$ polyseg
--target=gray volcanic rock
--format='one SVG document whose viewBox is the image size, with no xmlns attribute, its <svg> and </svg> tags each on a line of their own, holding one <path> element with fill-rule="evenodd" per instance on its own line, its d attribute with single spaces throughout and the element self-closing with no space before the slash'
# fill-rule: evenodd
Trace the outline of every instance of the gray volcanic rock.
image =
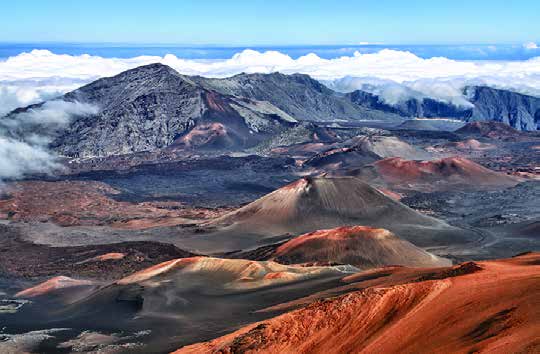
<svg viewBox="0 0 540 354">
<path fill-rule="evenodd" d="M 63 100 L 91 103 L 99 106 L 100 110 L 97 115 L 78 118 L 52 143 L 52 147 L 64 155 L 75 157 L 104 156 L 154 150 L 174 145 L 189 147 L 228 148 L 240 148 L 252 146 L 271 135 L 295 124 L 295 120 L 284 112 L 268 103 L 224 95 L 207 89 L 188 77 L 179 74 L 170 67 L 160 64 L 153 64 L 129 70 L 113 77 L 100 79 L 65 95 Z"/>
<path fill-rule="evenodd" d="M 96 156 L 103 156 L 156 149 L 170 145 L 178 134 L 188 129 L 190 125 L 194 125 L 194 119 L 200 117 L 205 110 L 202 91 L 197 89 L 195 85 L 179 75 L 169 67 L 157 64 L 153 64 L 124 72 L 114 77 L 100 79 L 65 95 L 64 100 L 97 104 L 101 108 L 98 115 L 75 120 L 51 145 L 64 155 L 77 157 Z"/>
<path fill-rule="evenodd" d="M 453 105 L 448 103 L 429 98 L 418 99 L 413 98 L 400 102 L 395 105 L 388 104 L 380 97 L 374 94 L 359 90 L 357 90 L 345 95 L 354 103 L 366 107 L 386 112 L 398 114 L 407 117 L 418 117 L 433 118 L 437 117 L 458 118 L 463 118 L 469 115 L 470 109 Z"/>
<path fill-rule="evenodd" d="M 267 101 L 299 120 L 324 121 L 343 120 L 347 121 L 362 120 L 401 120 L 399 116 L 394 114 L 388 114 L 393 112 L 383 112 L 354 104 L 350 100 L 330 89 L 308 75 L 301 74 L 285 75 L 280 73 L 262 74 L 258 73 L 248 74 L 243 73 L 229 78 L 217 79 L 211 79 L 199 77 L 193 78 L 205 87 L 225 94 L 245 97 L 257 100 Z"/>
<path fill-rule="evenodd" d="M 64 101 L 86 103 L 99 107 L 98 113 L 72 117 L 70 124 L 57 132 L 50 146 L 62 155 L 72 157 L 101 157 L 162 149 L 170 147 L 187 149 L 227 151 L 238 151 L 253 147 L 280 135 L 290 135 L 287 131 L 296 127 L 300 121 L 379 119 L 402 119 L 397 115 L 375 111 L 358 106 L 306 75 L 260 74 L 241 74 L 230 78 L 218 79 L 184 76 L 164 64 L 151 64 L 123 72 L 113 77 L 103 78 L 84 86 L 61 97 Z M 10 114 L 19 114 L 40 104 L 16 110 Z"/>
<path fill-rule="evenodd" d="M 460 119 L 466 121 L 491 121 L 502 122 L 513 127 L 518 130 L 540 130 L 540 98 L 526 95 L 506 90 L 502 90 L 484 86 L 471 86 L 464 89 L 464 93 L 471 104 L 471 107 L 462 107 L 429 98 L 418 99 L 414 98 L 392 105 L 385 103 L 383 99 L 371 93 L 359 90 L 346 94 L 347 98 L 352 102 L 360 106 L 397 114 L 407 117 L 418 117 L 431 118 L 440 117 Z"/>
<path fill-rule="evenodd" d="M 521 94 L 514 92 L 482 86 L 480 87 L 470 87 L 466 89 L 467 96 L 474 105 L 472 115 L 468 121 L 491 121 L 502 122 L 513 127 L 518 130 L 540 130 L 540 98 Z"/>
<path fill-rule="evenodd" d="M 407 120 L 396 127 L 396 129 L 405 130 L 413 130 L 436 131 L 454 131 L 462 127 L 466 124 L 465 122 L 457 119 L 443 118 L 434 119 L 432 118 L 416 118 Z"/>
</svg>

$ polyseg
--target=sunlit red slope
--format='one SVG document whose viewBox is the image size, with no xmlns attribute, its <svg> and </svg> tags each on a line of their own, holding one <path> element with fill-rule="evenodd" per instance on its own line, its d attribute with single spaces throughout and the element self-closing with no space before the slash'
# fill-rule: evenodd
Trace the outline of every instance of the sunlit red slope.
<svg viewBox="0 0 540 354">
<path fill-rule="evenodd" d="M 319 301 L 305 307 L 268 320 L 250 325 L 233 333 L 209 342 L 192 345 L 180 349 L 175 353 L 347 353 L 466 353 L 479 352 L 502 353 L 531 353 L 540 350 L 538 331 L 540 324 L 540 304 L 538 300 L 540 289 L 540 254 L 536 253 L 505 260 L 480 262 L 463 267 L 441 270 L 430 277 L 419 278 L 411 282 L 397 285 L 373 286 L 332 299 Z"/>
<path fill-rule="evenodd" d="M 409 242 L 401 239 L 389 231 L 384 229 L 361 226 L 352 226 L 317 231 L 299 236 L 279 246 L 271 257 L 279 263 L 292 264 L 332 264 L 336 263 L 353 265 L 361 269 L 373 268 L 388 265 L 397 265 L 417 267 L 431 267 L 452 265 L 450 261 L 430 254 L 415 246 Z"/>
<path fill-rule="evenodd" d="M 265 261 L 261 262 L 239 259 L 224 259 L 209 257 L 191 257 L 171 260 L 161 263 L 133 274 L 116 282 L 120 286 L 132 284 L 152 284 L 152 287 L 156 287 L 160 284 L 176 284 L 180 290 L 196 277 L 206 282 L 210 286 L 221 286 L 226 289 L 244 290 L 258 288 L 277 284 L 297 281 L 329 274 L 339 274 L 340 272 L 328 267 L 306 267 L 282 265 L 272 261 Z M 201 287 L 201 281 L 196 285 Z"/>
<path fill-rule="evenodd" d="M 460 157 L 450 157 L 437 160 L 427 160 L 423 161 L 415 160 L 406 160 L 399 158 L 390 158 L 378 161 L 373 164 L 377 177 L 387 184 L 392 186 L 407 187 L 416 187 L 421 190 L 430 190 L 454 188 L 456 186 L 468 186 L 476 189 L 494 187 L 506 187 L 513 186 L 522 181 L 518 178 L 493 171 L 467 159 Z"/>
<path fill-rule="evenodd" d="M 63 276 L 56 276 L 46 281 L 36 285 L 32 287 L 19 292 L 15 295 L 16 297 L 29 298 L 46 295 L 56 292 L 59 290 L 69 288 L 85 286 L 89 286 L 95 284 L 91 281 L 87 280 L 74 279 L 69 277 Z"/>
<path fill-rule="evenodd" d="M 481 136 L 490 138 L 495 139 L 502 139 L 519 138 L 522 133 L 516 130 L 510 126 L 502 122 L 486 121 L 469 122 L 464 126 L 455 131 L 455 133 L 466 136 Z"/>
</svg>

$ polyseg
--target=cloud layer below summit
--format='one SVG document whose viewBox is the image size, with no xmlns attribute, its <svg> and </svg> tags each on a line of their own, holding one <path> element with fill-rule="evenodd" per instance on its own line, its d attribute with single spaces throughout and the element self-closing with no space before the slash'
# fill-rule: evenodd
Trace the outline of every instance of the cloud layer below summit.
<svg viewBox="0 0 540 354">
<path fill-rule="evenodd" d="M 378 52 L 369 54 L 356 54 L 332 59 L 324 59 L 312 53 L 295 59 L 278 51 L 259 52 L 251 50 L 245 50 L 236 54 L 231 59 L 217 60 L 196 60 L 179 58 L 173 55 L 157 56 L 141 56 L 130 58 L 109 58 L 87 55 L 59 55 L 46 50 L 36 50 L 14 56 L 0 62 L 0 115 L 14 108 L 54 97 L 98 78 L 117 74 L 125 70 L 150 63 L 159 62 L 171 66 L 182 74 L 215 77 L 225 77 L 244 72 L 250 73 L 257 72 L 266 73 L 278 71 L 285 73 L 304 73 L 322 81 L 338 91 L 349 91 L 360 88 L 371 90 L 381 95 L 387 102 L 392 103 L 413 96 L 426 96 L 465 105 L 467 100 L 460 94 L 463 86 L 477 84 L 484 84 L 540 96 L 540 56 L 524 61 L 461 61 L 438 57 L 423 59 L 410 52 L 384 49 Z"/>
<path fill-rule="evenodd" d="M 278 51 L 260 52 L 246 49 L 229 59 L 219 60 L 204 60 L 182 59 L 173 55 L 157 56 L 142 56 L 130 58 L 109 58 L 87 55 L 59 55 L 46 50 L 35 50 L 0 60 L 0 116 L 18 107 L 46 100 L 53 100 L 40 107 L 2 121 L 0 125 L 0 180 L 20 177 L 35 172 L 50 172 L 59 167 L 56 156 L 46 149 L 54 132 L 69 123 L 73 115 L 94 113 L 97 108 L 83 104 L 60 102 L 54 98 L 101 77 L 112 76 L 128 69 L 147 64 L 158 62 L 171 66 L 182 74 L 215 77 L 225 77 L 245 72 L 249 73 L 260 72 L 304 73 L 320 80 L 333 89 L 344 92 L 362 89 L 378 94 L 387 102 L 393 104 L 411 97 L 431 97 L 465 106 L 469 104 L 462 94 L 462 88 L 467 85 L 484 84 L 540 96 L 540 56 L 524 61 L 462 61 L 439 57 L 424 59 L 410 52 L 385 49 L 375 53 L 346 56 L 327 60 L 312 53 L 295 59 Z M 528 48 L 535 49 L 531 43 Z"/>
<path fill-rule="evenodd" d="M 3 180 L 20 178 L 26 175 L 36 173 L 50 173 L 62 168 L 58 161 L 57 155 L 49 150 L 48 146 L 57 132 L 69 124 L 73 116 L 94 114 L 98 112 L 98 107 L 84 103 L 74 102 L 67 102 L 59 100 L 51 100 L 38 107 L 29 109 L 25 112 L 14 114 L 0 120 L 0 190 Z"/>
</svg>

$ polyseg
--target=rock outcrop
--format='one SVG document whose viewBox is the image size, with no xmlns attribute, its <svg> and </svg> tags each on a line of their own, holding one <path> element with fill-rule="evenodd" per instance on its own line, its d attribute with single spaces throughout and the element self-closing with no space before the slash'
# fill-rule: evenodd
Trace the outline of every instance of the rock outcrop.
<svg viewBox="0 0 540 354">
<path fill-rule="evenodd" d="M 181 75 L 169 67 L 161 64 L 153 64 L 129 70 L 110 78 L 102 78 L 65 95 L 63 100 L 89 103 L 99 107 L 99 112 L 94 115 L 78 117 L 51 144 L 60 154 L 75 157 L 104 156 L 156 150 L 172 146 L 226 149 L 244 148 L 254 145 L 265 138 L 294 125 L 296 120 L 269 103 L 225 95 L 206 89 L 189 77 Z"/>
<path fill-rule="evenodd" d="M 256 73 L 252 74 L 241 74 L 222 79 L 193 78 L 206 88 L 217 91 L 223 94 L 243 97 L 268 102 L 299 120 L 316 121 L 329 121 L 338 120 L 353 121 L 359 119 L 387 120 L 400 119 L 395 115 L 356 105 L 342 95 L 330 89 L 308 75 L 300 74 L 287 75 L 279 73 L 262 74 Z"/>
<path fill-rule="evenodd" d="M 393 105 L 386 103 L 381 97 L 365 91 L 357 90 L 346 95 L 355 104 L 368 108 L 400 115 L 407 117 L 416 117 L 435 118 L 439 117 L 454 118 L 466 121 L 492 121 L 501 122 L 511 126 L 518 130 L 540 130 L 540 98 L 506 90 L 497 89 L 485 86 L 471 86 L 464 89 L 464 96 L 472 104 L 468 106 L 459 106 L 430 98 L 412 98 Z"/>
</svg>

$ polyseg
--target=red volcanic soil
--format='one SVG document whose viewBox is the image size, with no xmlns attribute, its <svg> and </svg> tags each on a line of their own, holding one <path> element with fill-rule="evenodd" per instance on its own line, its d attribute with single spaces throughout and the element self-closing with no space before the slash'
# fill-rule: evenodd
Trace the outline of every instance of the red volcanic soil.
<svg viewBox="0 0 540 354">
<path fill-rule="evenodd" d="M 103 261 L 112 260 L 117 260 L 122 259 L 127 255 L 123 253 L 113 252 L 112 253 L 108 253 L 91 258 L 91 260 Z"/>
<path fill-rule="evenodd" d="M 176 145 L 183 145 L 187 147 L 194 147 L 208 145 L 217 141 L 215 140 L 221 139 L 227 136 L 227 132 L 226 128 L 222 123 L 215 123 L 202 124 L 197 126 L 185 135 L 173 143 Z"/>
<path fill-rule="evenodd" d="M 224 100 L 222 96 L 219 95 L 214 92 L 206 92 L 205 95 L 206 102 L 211 110 L 218 112 L 227 113 L 234 112 L 230 106 L 229 103 Z"/>
<path fill-rule="evenodd" d="M 252 324 L 226 336 L 207 342 L 187 346 L 174 353 L 351 353 L 468 353 L 479 352 L 502 353 L 531 353 L 540 351 L 538 332 L 540 324 L 540 304 L 538 300 L 540 285 L 540 253 L 533 253 L 510 259 L 465 264 L 459 267 L 442 268 L 431 276 L 419 278 L 415 281 L 393 285 L 386 283 L 381 287 L 375 284 L 364 289 L 334 298 L 317 301 L 305 307 L 262 322 Z"/>
<path fill-rule="evenodd" d="M 92 285 L 94 284 L 92 281 L 75 279 L 64 276 L 56 276 L 44 282 L 32 287 L 19 292 L 15 296 L 17 297 L 30 298 L 49 294 L 58 290 L 67 288 Z"/>
<path fill-rule="evenodd" d="M 472 122 L 467 124 L 459 129 L 455 131 L 455 133 L 468 136 L 472 135 L 488 137 L 494 139 L 502 139 L 506 140 L 512 138 L 518 138 L 524 134 L 516 130 L 510 126 L 506 124 L 499 122 Z"/>
<path fill-rule="evenodd" d="M 438 160 L 424 161 L 406 160 L 399 158 L 389 158 L 375 162 L 374 165 L 379 176 L 387 183 L 393 185 L 420 185 L 424 184 L 429 189 L 435 189 L 451 185 L 467 185 L 476 188 L 499 186 L 514 186 L 522 180 L 519 178 L 496 172 L 488 169 L 467 159 L 459 157 L 450 157 Z"/>
<path fill-rule="evenodd" d="M 33 181 L 26 181 L 8 185 L 7 190 L 9 197 L 0 201 L 0 213 L 6 214 L 10 219 L 18 221 L 51 221 L 63 226 L 84 225 L 107 225 L 120 228 L 140 229 L 158 226 L 168 226 L 194 222 L 194 220 L 218 216 L 221 212 L 217 210 L 186 208 L 179 203 L 133 203 L 116 201 L 111 196 L 120 193 L 105 183 L 89 181 L 61 181 L 55 182 Z"/>
<path fill-rule="evenodd" d="M 362 269 L 372 268 L 390 265 L 398 265 L 416 267 L 431 267 L 451 265 L 451 261 L 431 255 L 407 241 L 400 239 L 388 230 L 363 226 L 354 226 L 350 227 L 342 227 L 326 230 L 321 230 L 299 236 L 283 244 L 277 248 L 272 257 L 277 262 L 287 264 L 350 264 Z"/>
</svg>

